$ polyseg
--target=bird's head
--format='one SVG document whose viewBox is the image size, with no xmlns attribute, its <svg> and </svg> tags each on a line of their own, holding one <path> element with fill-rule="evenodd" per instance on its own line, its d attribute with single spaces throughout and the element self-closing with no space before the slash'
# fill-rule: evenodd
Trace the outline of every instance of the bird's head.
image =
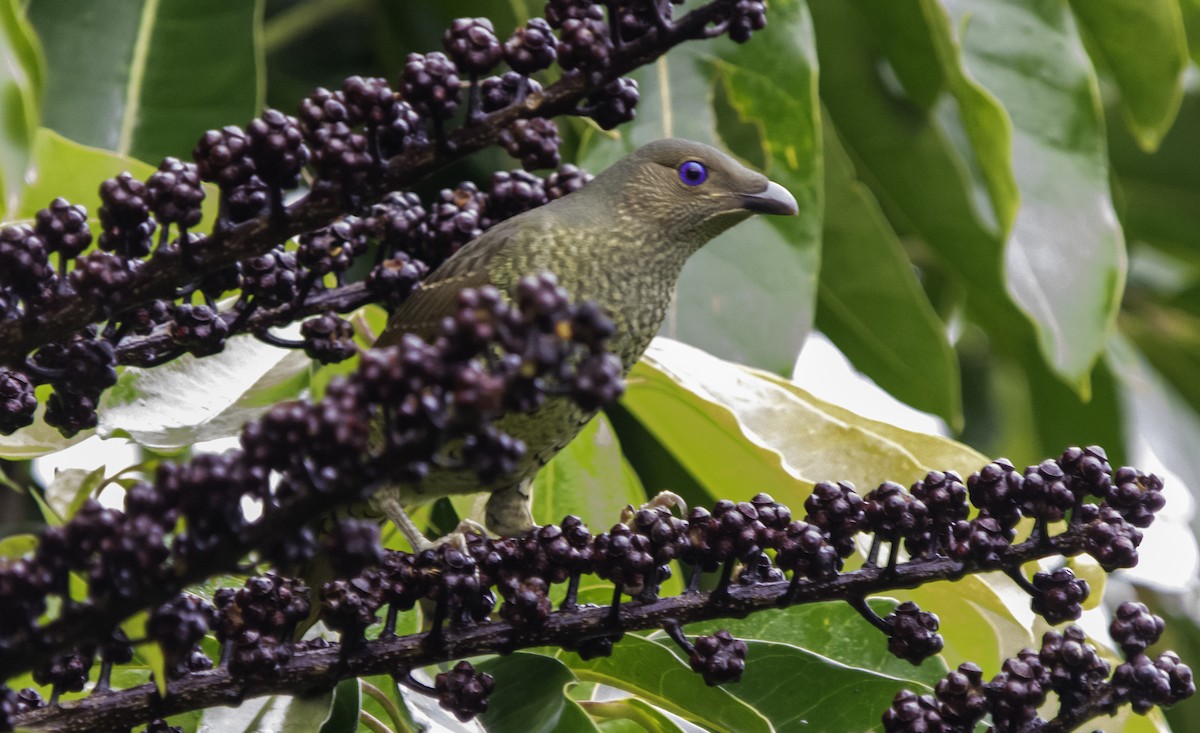
<svg viewBox="0 0 1200 733">
<path fill-rule="evenodd" d="M 797 202 L 787 190 L 710 145 L 682 139 L 664 139 L 647 144 L 601 174 L 592 184 L 609 185 L 622 192 L 621 207 L 638 217 L 659 222 L 676 237 L 696 241 L 696 246 L 755 213 L 789 215 L 798 213 Z"/>
</svg>

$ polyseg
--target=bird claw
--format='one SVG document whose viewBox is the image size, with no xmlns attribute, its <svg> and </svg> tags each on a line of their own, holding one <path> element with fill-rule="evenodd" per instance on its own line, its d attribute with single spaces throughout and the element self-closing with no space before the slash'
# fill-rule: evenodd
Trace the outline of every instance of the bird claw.
<svg viewBox="0 0 1200 733">
<path fill-rule="evenodd" d="M 686 516 L 688 510 L 686 501 L 676 493 L 664 490 L 660 492 L 650 500 L 635 509 L 632 505 L 627 505 L 622 511 L 620 521 L 627 524 L 640 510 L 664 508 L 669 509 L 677 507 L 681 516 Z"/>
<path fill-rule="evenodd" d="M 421 546 L 415 548 L 417 553 L 427 550 L 435 550 L 446 544 L 450 544 L 463 553 L 467 553 L 468 549 L 467 536 L 473 534 L 487 537 L 487 530 L 478 522 L 468 518 L 460 521 L 453 531 L 443 536 L 430 540 L 422 536 L 420 540 Z"/>
<path fill-rule="evenodd" d="M 426 537 L 416 525 L 396 498 L 390 495 L 376 495 L 374 503 L 375 507 L 387 517 L 405 537 L 415 553 L 436 549 L 447 543 L 453 543 L 456 548 L 465 552 L 467 548 L 466 535 L 473 534 L 487 535 L 487 531 L 480 523 L 469 518 L 461 520 L 453 531 L 444 536 L 431 540 Z"/>
</svg>

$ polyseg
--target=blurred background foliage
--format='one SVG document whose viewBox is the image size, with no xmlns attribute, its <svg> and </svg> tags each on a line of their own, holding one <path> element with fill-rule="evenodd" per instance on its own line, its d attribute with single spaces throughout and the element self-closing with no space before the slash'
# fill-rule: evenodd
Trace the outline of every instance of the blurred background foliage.
<svg viewBox="0 0 1200 733">
<path fill-rule="evenodd" d="M 539 520 L 575 511 L 602 528 L 625 502 L 670 487 L 699 503 L 768 491 L 797 508 L 812 480 L 913 481 L 927 468 L 976 469 L 981 454 L 1032 464 L 1071 445 L 1102 444 L 1112 460 L 1168 474 L 1172 544 L 1146 557 L 1173 570 L 1137 574 L 1112 595 L 1140 594 L 1171 618 L 1168 643 L 1194 665 L 1198 660 L 1194 503 L 1186 490 L 1200 485 L 1200 0 L 772 0 L 768 28 L 743 47 L 722 41 L 687 44 L 636 73 L 642 97 L 637 120 L 609 134 L 582 120 L 562 121 L 564 158 L 596 171 L 645 140 L 676 134 L 721 145 L 764 171 L 795 193 L 803 213 L 790 221 L 751 221 L 722 236 L 689 263 L 664 334 L 709 353 L 663 341 L 634 375 L 628 395 L 540 477 Z M 258 0 L 254 2 L 2 0 L 5 115 L 0 143 L 0 186 L 9 220 L 28 216 L 58 194 L 95 209 L 95 187 L 107 174 L 169 155 L 185 158 L 204 129 L 245 122 L 267 105 L 289 111 L 316 86 L 336 87 L 351 74 L 396 77 L 407 52 L 433 50 L 453 17 L 488 15 L 501 36 L 542 9 L 537 0 Z M 234 366 L 249 375 L 200 417 L 154 415 L 206 361 L 181 365 L 137 411 L 111 401 L 100 433 L 172 453 L 196 440 L 228 436 L 258 406 L 320 386 L 337 370 L 233 349 Z M 962 446 L 935 442 L 823 403 L 788 381 L 804 341 L 815 329 L 828 337 L 859 371 L 900 401 L 937 417 Z M 629 680 L 629 665 L 664 665 L 652 639 L 600 664 L 532 654 L 494 660 L 547 683 L 534 692 L 576 711 L 597 680 L 632 690 L 670 711 L 687 710 L 702 690 L 672 691 Z M 992 616 L 961 602 L 962 584 L 921 603 L 962 627 L 947 630 L 946 664 L 973 653 L 989 674 L 1035 630 L 1029 619 L 998 600 Z M 750 661 L 748 676 L 808 668 L 812 649 L 877 680 L 898 672 L 856 650 L 833 652 L 813 638 L 780 640 L 757 626 L 742 633 L 777 645 L 773 663 Z M 494 148 L 443 171 L 417 189 L 426 194 L 468 177 L 482 182 L 514 164 Z M 776 720 L 745 682 L 700 714 L 713 725 L 745 707 Z M 66 446 L 56 435 L 25 433 L 3 444 L 10 459 L 50 454 Z M 436 526 L 451 525 L 470 501 L 432 507 L 424 518 Z M 1177 730 L 1194 730 L 1200 705 L 1192 701 L 1168 713 Z M 895 689 L 844 702 L 882 713 Z M 626 730 L 596 711 L 581 715 L 603 730 Z M 5 472 L 32 483 L 26 462 L 13 460 Z M 903 678 L 927 684 L 938 675 L 910 669 Z M 822 374 L 799 374 L 802 384 L 820 385 Z M 859 723 L 829 717 L 830 730 Z M 981 633 L 991 647 L 967 646 Z"/>
</svg>

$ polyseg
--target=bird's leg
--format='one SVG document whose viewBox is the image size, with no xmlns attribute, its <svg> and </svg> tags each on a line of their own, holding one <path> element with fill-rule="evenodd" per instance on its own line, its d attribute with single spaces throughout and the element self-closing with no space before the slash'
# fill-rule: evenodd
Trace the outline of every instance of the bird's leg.
<svg viewBox="0 0 1200 733">
<path fill-rule="evenodd" d="M 385 490 L 379 492 L 372 499 L 372 504 L 391 521 L 406 538 L 415 553 L 435 547 L 434 543 L 427 539 L 406 512 L 397 497 L 391 492 Z"/>
<path fill-rule="evenodd" d="M 480 523 L 469 518 L 462 519 L 453 531 L 446 535 L 433 540 L 427 539 L 408 515 L 397 497 L 390 492 L 380 491 L 372 500 L 373 506 L 398 528 L 405 537 L 416 554 L 428 549 L 435 549 L 446 543 L 452 543 L 465 553 L 467 548 L 465 537 L 468 533 L 486 535 L 487 531 Z"/>
<path fill-rule="evenodd" d="M 485 524 L 490 531 L 501 536 L 519 536 L 536 527 L 531 511 L 533 478 L 526 478 L 513 486 L 495 491 L 487 499 L 485 514 Z"/>
</svg>

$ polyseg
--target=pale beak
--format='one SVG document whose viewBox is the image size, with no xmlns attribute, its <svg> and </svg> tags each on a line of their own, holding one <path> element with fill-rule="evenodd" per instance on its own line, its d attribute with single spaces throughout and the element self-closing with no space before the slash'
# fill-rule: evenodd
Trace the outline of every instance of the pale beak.
<svg viewBox="0 0 1200 733">
<path fill-rule="evenodd" d="M 745 209 L 756 213 L 780 215 L 798 215 L 798 205 L 791 193 L 777 183 L 769 182 L 766 189 L 758 193 L 742 195 L 742 204 Z"/>
</svg>

